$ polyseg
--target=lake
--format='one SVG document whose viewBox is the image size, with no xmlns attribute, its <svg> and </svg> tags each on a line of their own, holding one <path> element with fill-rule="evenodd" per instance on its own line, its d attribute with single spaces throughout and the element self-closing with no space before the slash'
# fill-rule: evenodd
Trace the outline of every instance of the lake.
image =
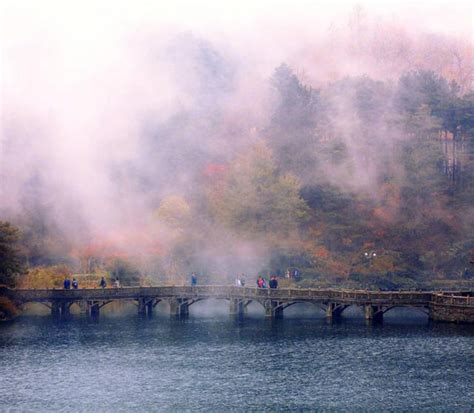
<svg viewBox="0 0 474 413">
<path fill-rule="evenodd" d="M 48 316 L 24 315 L 14 322 L 0 325 L 0 411 L 42 412 L 51 411 L 109 412 L 150 411 L 412 411 L 474 411 L 474 330 L 473 326 L 429 323 L 425 315 L 409 310 L 394 310 L 386 314 L 384 325 L 367 325 L 360 312 L 350 310 L 340 322 L 328 323 L 323 314 L 293 307 L 282 320 L 266 320 L 262 312 L 251 308 L 248 316 L 242 320 L 231 318 L 224 309 L 198 304 L 187 319 L 175 319 L 158 312 L 152 319 L 144 319 L 133 313 L 103 313 L 97 322 L 76 314 L 66 321 L 54 321 Z"/>
</svg>

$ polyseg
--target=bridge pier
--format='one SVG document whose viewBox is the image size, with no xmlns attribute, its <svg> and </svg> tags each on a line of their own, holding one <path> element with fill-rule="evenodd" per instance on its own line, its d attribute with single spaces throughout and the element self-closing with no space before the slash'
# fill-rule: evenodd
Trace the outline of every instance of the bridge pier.
<svg viewBox="0 0 474 413">
<path fill-rule="evenodd" d="M 283 318 L 283 307 L 281 302 L 273 300 L 266 300 L 264 303 L 265 312 L 265 316 L 267 317 L 278 318 Z"/>
<path fill-rule="evenodd" d="M 53 318 L 60 318 L 61 316 L 61 307 L 59 302 L 55 301 L 54 300 L 51 304 L 51 314 Z"/>
<path fill-rule="evenodd" d="M 70 314 L 70 303 L 66 302 L 62 302 L 64 303 L 61 303 L 61 317 L 63 317 L 64 318 L 69 316 Z"/>
<path fill-rule="evenodd" d="M 382 306 L 378 305 L 376 305 L 366 304 L 364 307 L 364 311 L 365 319 L 372 322 L 381 323 L 383 322 L 383 310 Z"/>
<path fill-rule="evenodd" d="M 83 315 L 89 315 L 89 309 L 88 302 L 87 300 L 77 301 L 80 311 L 80 313 Z"/>
<path fill-rule="evenodd" d="M 146 315 L 151 316 L 153 312 L 153 299 L 139 298 L 138 301 L 138 314 L 141 315 L 145 316 Z"/>
<path fill-rule="evenodd" d="M 168 300 L 170 307 L 170 315 L 173 316 L 181 317 L 188 316 L 189 314 L 189 304 L 187 299 L 185 298 L 170 298 Z"/>
<path fill-rule="evenodd" d="M 153 304 L 153 300 L 149 300 L 146 304 L 146 311 L 148 316 L 152 316 L 153 312 L 154 305 Z"/>
<path fill-rule="evenodd" d="M 53 318 L 60 319 L 67 318 L 70 314 L 70 307 L 72 303 L 73 302 L 63 301 L 52 301 L 51 304 L 51 314 Z"/>
<path fill-rule="evenodd" d="M 100 314 L 100 304 L 99 302 L 89 301 L 88 304 L 88 315 L 92 318 L 98 318 Z"/>
<path fill-rule="evenodd" d="M 335 319 L 340 318 L 343 311 L 347 306 L 341 304 L 333 303 L 335 302 L 331 302 L 327 304 L 326 311 L 326 317 L 331 319 Z"/>
<path fill-rule="evenodd" d="M 243 316 L 246 310 L 246 307 L 244 303 L 244 300 L 236 298 L 231 298 L 230 301 L 229 311 L 231 315 Z"/>
</svg>

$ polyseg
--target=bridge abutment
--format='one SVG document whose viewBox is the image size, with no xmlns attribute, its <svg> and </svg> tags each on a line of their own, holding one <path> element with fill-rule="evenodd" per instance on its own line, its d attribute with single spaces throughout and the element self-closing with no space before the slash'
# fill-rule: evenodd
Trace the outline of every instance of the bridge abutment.
<svg viewBox="0 0 474 413">
<path fill-rule="evenodd" d="M 443 322 L 466 323 L 474 323 L 474 308 L 463 305 L 430 303 L 429 312 L 429 316 L 430 320 L 435 321 Z"/>
</svg>

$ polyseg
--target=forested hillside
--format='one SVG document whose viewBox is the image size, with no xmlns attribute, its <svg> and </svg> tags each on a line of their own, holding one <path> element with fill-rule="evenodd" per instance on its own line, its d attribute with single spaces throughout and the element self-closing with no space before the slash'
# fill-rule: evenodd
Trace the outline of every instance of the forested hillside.
<svg viewBox="0 0 474 413">
<path fill-rule="evenodd" d="M 400 288 L 436 285 L 436 280 L 465 280 L 473 277 L 474 215 L 474 107 L 472 45 L 464 40 L 413 35 L 391 28 L 369 27 L 355 12 L 350 36 L 332 31 L 324 42 L 303 45 L 284 62 L 262 72 L 234 53 L 190 33 L 177 35 L 162 48 L 147 42 L 146 67 L 130 74 L 109 72 L 78 100 L 78 112 L 70 105 L 68 111 L 44 94 L 40 108 L 52 106 L 47 118 L 18 110 L 5 109 L 0 176 L 3 184 L 0 219 L 16 225 L 21 231 L 21 254 L 33 275 L 45 280 L 66 273 L 106 273 L 134 283 L 143 277 L 152 282 L 184 282 L 193 270 L 206 282 L 229 282 L 238 274 L 275 274 L 281 276 L 298 269 L 300 285 L 340 285 Z"/>
</svg>

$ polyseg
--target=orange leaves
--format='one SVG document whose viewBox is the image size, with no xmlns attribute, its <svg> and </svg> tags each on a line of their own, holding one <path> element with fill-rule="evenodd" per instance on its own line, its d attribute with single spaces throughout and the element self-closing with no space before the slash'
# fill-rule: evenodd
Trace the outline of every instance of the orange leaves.
<svg viewBox="0 0 474 413">
<path fill-rule="evenodd" d="M 393 220 L 394 218 L 394 213 L 393 209 L 390 209 L 380 206 L 373 209 L 373 213 L 374 217 L 380 220 L 385 222 L 389 222 Z"/>
<path fill-rule="evenodd" d="M 315 248 L 314 247 L 313 254 L 314 256 L 320 258 L 324 259 L 328 259 L 330 255 L 329 251 L 323 246 L 319 246 Z"/>
<path fill-rule="evenodd" d="M 400 197 L 400 188 L 392 183 L 385 183 L 380 187 L 379 194 L 380 201 L 378 205 L 372 210 L 373 217 L 382 222 L 386 224 L 392 223 L 396 220 L 399 208 L 401 198 Z"/>
</svg>

